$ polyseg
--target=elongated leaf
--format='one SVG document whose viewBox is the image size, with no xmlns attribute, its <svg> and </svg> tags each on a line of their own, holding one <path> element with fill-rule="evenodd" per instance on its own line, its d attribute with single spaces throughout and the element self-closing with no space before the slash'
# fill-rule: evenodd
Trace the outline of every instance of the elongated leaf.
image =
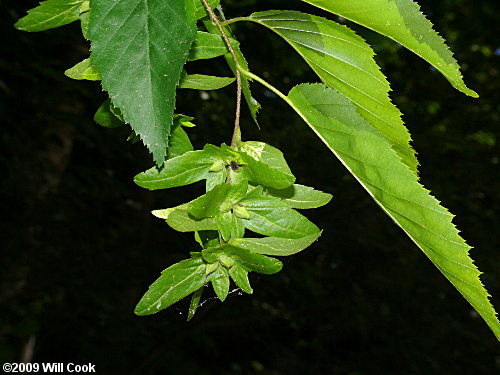
<svg viewBox="0 0 500 375">
<path fill-rule="evenodd" d="M 163 189 L 186 185 L 205 179 L 211 173 L 209 170 L 212 165 L 218 158 L 218 153 L 209 149 L 188 152 L 180 156 L 168 160 L 163 164 L 161 168 L 154 167 L 147 171 L 139 174 L 134 178 L 134 182 L 141 187 L 151 190 Z"/>
<path fill-rule="evenodd" d="M 161 276 L 149 287 L 149 289 L 139 302 L 135 309 L 135 314 L 140 315 L 148 315 L 153 314 L 169 306 L 199 289 L 206 283 L 206 265 L 202 258 L 198 257 L 182 261 L 170 267 L 163 271 Z"/>
<path fill-rule="evenodd" d="M 181 232 L 188 232 L 210 230 L 217 230 L 218 228 L 216 221 L 212 218 L 197 220 L 190 215 L 187 210 L 177 209 L 170 212 L 166 220 L 167 224 L 175 230 Z"/>
<path fill-rule="evenodd" d="M 243 164 L 237 173 L 241 174 L 240 178 L 247 179 L 261 185 L 276 188 L 287 188 L 295 182 L 295 178 L 288 166 L 280 150 L 262 142 L 249 141 L 247 142 L 241 142 L 238 146 Z"/>
<path fill-rule="evenodd" d="M 308 3 L 346 18 L 371 29 L 396 41 L 423 58 L 441 72 L 456 89 L 472 97 L 479 97 L 475 92 L 466 87 L 460 72 L 460 68 L 442 37 L 434 30 L 431 22 L 421 13 L 419 5 L 411 0 L 302 0 Z"/>
<path fill-rule="evenodd" d="M 284 238 L 300 238 L 320 232 L 318 228 L 304 216 L 289 207 L 280 199 L 268 196 L 262 194 L 262 188 L 260 187 L 251 192 L 240 202 L 250 214 L 249 219 L 241 219 L 241 221 L 246 228 L 252 231 L 263 235 Z"/>
<path fill-rule="evenodd" d="M 119 127 L 124 125 L 124 122 L 114 114 L 111 108 L 112 104 L 110 99 L 107 99 L 99 108 L 94 116 L 94 121 L 98 124 L 104 127 L 109 128 L 114 128 Z"/>
<path fill-rule="evenodd" d="M 229 269 L 229 274 L 233 280 L 236 285 L 246 293 L 253 294 L 253 290 L 250 284 L 248 277 L 248 272 L 238 262 L 234 262 L 236 263 Z"/>
<path fill-rule="evenodd" d="M 193 61 L 203 59 L 210 59 L 227 54 L 229 51 L 222 37 L 221 36 L 205 32 L 197 31 L 196 38 L 191 47 L 188 58 L 188 61 Z M 239 44 L 236 40 L 230 39 L 231 44 L 236 48 L 238 48 Z"/>
<path fill-rule="evenodd" d="M 67 77 L 77 80 L 86 80 L 95 81 L 100 80 L 100 76 L 95 66 L 93 66 L 90 58 L 87 58 L 64 72 Z"/>
<path fill-rule="evenodd" d="M 391 101 L 389 97 L 390 86 L 373 58 L 374 52 L 368 44 L 351 30 L 345 26 L 324 18 L 298 12 L 286 11 L 270 11 L 251 14 L 250 19 L 269 28 L 285 39 L 305 60 L 317 74 L 325 84 L 338 90 L 348 97 L 357 107 L 358 113 L 380 132 L 393 146 L 402 159 L 413 171 L 417 172 L 418 161 L 415 156 L 415 152 L 409 144 L 411 137 L 401 118 L 401 113 Z"/>
<path fill-rule="evenodd" d="M 257 114 L 261 106 L 252 96 L 250 88 L 250 84 L 251 80 L 245 76 L 241 76 L 242 85 L 242 89 L 243 95 L 246 101 L 251 113 L 253 119 L 258 126 Z M 238 60 L 238 64 L 244 68 L 244 69 L 248 70 L 248 64 L 245 58 L 240 49 L 239 45 L 235 45 L 234 48 L 235 53 Z M 206 20 L 204 24 L 208 31 L 213 34 L 220 35 L 220 33 L 216 26 L 212 24 L 211 20 Z M 236 77 L 236 65 L 231 55 L 227 53 L 224 57 L 233 73 Z M 236 40 L 227 26 L 225 28 L 226 33 L 231 36 L 233 40 Z"/>
<path fill-rule="evenodd" d="M 188 313 L 187 321 L 190 321 L 194 316 L 196 312 L 200 302 L 204 287 L 200 287 L 198 290 L 193 293 L 189 308 Z"/>
<path fill-rule="evenodd" d="M 211 273 L 208 279 L 212 284 L 214 291 L 220 300 L 224 302 L 228 294 L 230 286 L 230 283 L 228 271 L 225 267 L 219 266 L 215 272 Z"/>
<path fill-rule="evenodd" d="M 329 203 L 332 198 L 331 194 L 325 193 L 303 185 L 296 184 L 284 189 L 275 189 L 269 188 L 265 189 L 265 193 L 274 197 L 281 198 L 290 208 L 303 209 L 309 209 L 321 207 Z"/>
<path fill-rule="evenodd" d="M 460 236 L 458 231 L 452 222 L 452 215 L 417 181 L 417 177 L 401 161 L 391 148 L 388 142 L 371 128 L 357 113 L 352 103 L 341 94 L 320 84 L 306 85 L 296 86 L 288 95 L 289 103 L 354 176 L 387 214 L 394 220 L 470 303 L 484 319 L 500 340 L 500 325 L 495 311 L 488 298 L 488 294 L 479 278 L 480 273 L 469 256 L 470 248 Z"/>
<path fill-rule="evenodd" d="M 175 91 L 192 42 L 195 38 L 196 32 L 193 4 L 190 0 L 169 0 L 169 2 L 145 0 L 111 1 L 107 0 L 93 0 L 91 14 L 89 36 L 92 43 L 92 60 L 102 77 L 102 86 L 109 93 L 114 105 L 121 109 L 124 119 L 141 138 L 143 142 L 150 150 L 157 165 L 161 165 L 166 157 L 175 104 Z"/>
<path fill-rule="evenodd" d="M 257 254 L 280 256 L 287 256 L 295 254 L 307 248 L 318 239 L 322 232 L 318 231 L 317 233 L 303 237 L 294 239 L 273 237 L 255 238 L 237 238 L 229 240 L 229 244 L 236 246 L 236 247 L 245 249 Z"/>
<path fill-rule="evenodd" d="M 229 85 L 235 81 L 235 77 L 222 77 L 197 74 L 188 75 L 186 74 L 181 77 L 178 88 L 181 89 L 211 90 L 216 90 L 220 89 Z"/>
<path fill-rule="evenodd" d="M 15 25 L 17 29 L 30 32 L 37 32 L 59 27 L 75 21 L 79 19 L 81 6 L 84 1 L 82 0 L 49 0 L 41 2 L 39 6 L 28 11 L 28 15 L 20 19 Z"/>
</svg>

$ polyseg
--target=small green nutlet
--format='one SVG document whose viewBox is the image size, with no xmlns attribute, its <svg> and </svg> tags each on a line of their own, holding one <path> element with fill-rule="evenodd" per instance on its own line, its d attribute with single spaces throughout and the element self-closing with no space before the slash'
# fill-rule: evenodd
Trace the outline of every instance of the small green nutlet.
<svg viewBox="0 0 500 375">
<path fill-rule="evenodd" d="M 218 269 L 219 265 L 219 262 L 215 262 L 215 263 L 208 264 L 206 268 L 206 275 L 208 275 L 214 272 Z"/>
<path fill-rule="evenodd" d="M 223 160 L 216 160 L 212 165 L 209 170 L 211 172 L 220 172 L 225 168 L 225 164 Z"/>
<path fill-rule="evenodd" d="M 226 255 L 220 255 L 219 258 L 220 263 L 227 268 L 231 268 L 234 265 L 235 261 L 233 258 Z"/>
<path fill-rule="evenodd" d="M 250 218 L 250 214 L 243 205 L 237 204 L 233 206 L 233 213 L 239 218 L 245 219 L 249 219 Z"/>
</svg>

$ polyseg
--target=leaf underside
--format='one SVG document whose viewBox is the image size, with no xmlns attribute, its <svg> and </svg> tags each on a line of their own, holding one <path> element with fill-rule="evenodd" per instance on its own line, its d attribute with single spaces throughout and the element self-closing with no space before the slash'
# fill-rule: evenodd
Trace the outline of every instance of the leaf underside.
<svg viewBox="0 0 500 375">
<path fill-rule="evenodd" d="M 445 44 L 444 40 L 432 27 L 432 23 L 423 15 L 418 4 L 411 0 L 302 0 L 305 2 L 336 14 L 369 28 L 398 42 L 424 59 L 442 73 L 455 88 L 469 96 L 478 97 L 477 93 L 467 87 L 460 72 L 460 68 L 452 53 Z"/>
<path fill-rule="evenodd" d="M 291 90 L 288 96 L 289 103 L 362 185 L 378 204 L 405 232 L 479 313 L 500 340 L 500 325 L 495 311 L 488 298 L 488 294 L 479 278 L 480 273 L 469 256 L 470 248 L 460 236 L 458 231 L 452 221 L 453 216 L 417 181 L 416 175 L 403 164 L 388 142 L 374 130 L 357 112 L 353 104 L 341 94 L 321 84 L 303 84 Z"/>
<path fill-rule="evenodd" d="M 101 75 L 103 89 L 108 91 L 113 104 L 122 111 L 124 121 L 130 124 L 151 152 L 158 166 L 165 160 L 175 104 L 175 91 L 181 75 L 182 68 L 187 59 L 191 44 L 196 36 L 196 26 L 192 9 L 185 9 L 193 4 L 188 0 L 171 0 L 167 3 L 150 0 L 134 0 L 122 1 L 94 0 L 92 6 L 89 35 L 91 42 L 92 60 Z"/>
<path fill-rule="evenodd" d="M 381 133 L 392 145 L 395 150 L 402 159 L 413 171 L 417 172 L 418 161 L 415 156 L 415 152 L 410 145 L 411 137 L 401 118 L 401 113 L 391 101 L 388 94 L 390 90 L 389 84 L 373 57 L 374 53 L 370 46 L 360 37 L 347 27 L 324 18 L 293 11 L 267 11 L 252 14 L 249 19 L 268 27 L 286 40 L 305 60 L 327 86 L 337 89 L 351 100 L 357 107 L 358 113 Z"/>
</svg>

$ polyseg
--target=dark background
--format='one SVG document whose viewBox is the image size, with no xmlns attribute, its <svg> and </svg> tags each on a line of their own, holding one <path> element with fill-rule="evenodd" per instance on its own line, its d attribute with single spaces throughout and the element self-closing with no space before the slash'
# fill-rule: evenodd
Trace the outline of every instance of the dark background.
<svg viewBox="0 0 500 375">
<path fill-rule="evenodd" d="M 77 23 L 55 30 L 32 34 L 16 31 L 12 26 L 36 1 L 1 1 L 0 110 L 2 123 L 0 158 L 1 265 L 0 270 L 0 362 L 19 362 L 30 340 L 33 345 L 33 362 L 56 362 L 93 363 L 100 374 L 320 374 L 492 374 L 500 371 L 500 346 L 484 322 L 411 241 L 389 220 L 312 132 L 279 99 L 258 85 L 253 86 L 254 95 L 263 105 L 260 115 L 261 132 L 254 126 L 246 109 L 242 123 L 244 138 L 266 141 L 282 150 L 299 182 L 334 194 L 331 205 L 305 213 L 325 231 L 320 241 L 304 252 L 284 260 L 284 270 L 274 276 L 250 275 L 255 292 L 252 296 L 235 293 L 223 304 L 211 299 L 213 292 L 207 288 L 206 301 L 192 322 L 186 323 L 187 299 L 152 317 L 134 317 L 133 306 L 162 270 L 197 248 L 190 234 L 178 234 L 148 212 L 182 203 L 202 192 L 201 185 L 150 193 L 135 186 L 132 177 L 153 164 L 143 145 L 126 143 L 127 129 L 103 129 L 93 123 L 93 113 L 105 98 L 98 83 L 71 81 L 62 72 L 89 55 Z M 458 217 L 454 220 L 473 249 L 472 254 L 498 311 L 500 304 L 499 130 L 498 63 L 499 57 L 498 1 L 449 0 L 420 2 L 424 10 L 448 42 L 463 68 L 466 83 L 480 94 L 480 99 L 471 99 L 453 89 L 446 80 L 421 59 L 394 43 L 356 26 L 352 26 L 373 45 L 380 65 L 392 84 L 392 98 L 403 113 L 421 163 L 422 182 Z M 233 28 L 254 71 L 285 91 L 301 81 L 317 81 L 307 67 L 279 37 L 255 25 L 238 24 Z M 197 92 L 181 91 L 178 96 L 178 112 L 196 117 L 197 128 L 188 130 L 195 146 L 230 141 L 234 106 L 234 86 L 201 99 Z M 292 8 L 322 14 L 314 8 L 294 1 L 225 0 L 226 17 L 242 16 L 257 10 Z M 189 73 L 229 74 L 223 59 L 209 64 L 192 64 Z"/>
</svg>

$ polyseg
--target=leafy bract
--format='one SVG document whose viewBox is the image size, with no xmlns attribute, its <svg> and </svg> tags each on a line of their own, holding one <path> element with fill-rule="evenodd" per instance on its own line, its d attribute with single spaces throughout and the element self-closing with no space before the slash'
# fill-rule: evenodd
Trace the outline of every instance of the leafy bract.
<svg viewBox="0 0 500 375">
<path fill-rule="evenodd" d="M 153 314 L 169 306 L 199 289 L 206 283 L 206 265 L 201 257 L 198 257 L 185 260 L 173 265 L 162 272 L 162 274 L 149 288 L 149 289 L 136 306 L 135 311 L 136 315 L 146 315 Z"/>
<path fill-rule="evenodd" d="M 329 203 L 332 198 L 331 194 L 325 193 L 314 189 L 314 188 L 298 184 L 294 184 L 284 189 L 278 189 L 268 188 L 263 192 L 274 197 L 281 198 L 290 208 L 303 209 L 309 209 L 321 207 Z"/>
<path fill-rule="evenodd" d="M 84 1 L 82 0 L 48 0 L 40 2 L 40 5 L 28 11 L 28 15 L 20 19 L 15 25 L 17 29 L 30 32 L 37 32 L 59 27 L 78 20 L 80 16 L 80 10 Z"/>
<path fill-rule="evenodd" d="M 432 28 L 432 24 L 422 13 L 418 4 L 411 0 L 303 0 L 303 1 L 346 18 L 371 29 L 396 41 L 423 58 L 441 72 L 456 89 L 472 97 L 479 97 L 475 92 L 466 87 L 458 64 L 441 36 Z"/>
<path fill-rule="evenodd" d="M 304 216 L 289 207 L 279 199 L 262 194 L 262 187 L 257 187 L 246 195 L 240 202 L 250 214 L 249 219 L 242 219 L 243 225 L 248 229 L 256 233 L 264 235 L 285 238 L 300 238 L 320 232 L 318 228 Z"/>
<path fill-rule="evenodd" d="M 254 253 L 245 249 L 226 244 L 218 248 L 206 249 L 202 251 L 202 255 L 205 260 L 210 263 L 217 262 L 222 257 L 229 257 L 243 266 L 247 271 L 251 271 L 263 274 L 273 274 L 279 272 L 282 268 L 282 264 L 279 260 L 259 254 Z"/>
<path fill-rule="evenodd" d="M 183 89 L 209 90 L 217 90 L 227 86 L 234 82 L 235 78 L 233 77 L 222 77 L 206 75 L 198 74 L 194 74 L 190 75 L 186 74 L 181 77 L 178 88 Z"/>
<path fill-rule="evenodd" d="M 305 249 L 318 239 L 321 234 L 321 230 L 316 233 L 308 236 L 293 239 L 291 238 L 268 237 L 260 238 L 234 238 L 229 240 L 229 244 L 236 246 L 236 247 L 246 249 L 254 253 L 277 256 L 287 256 L 295 254 Z"/>
<path fill-rule="evenodd" d="M 237 262 L 235 262 L 233 266 L 229 269 L 229 274 L 230 276 L 238 287 L 242 289 L 245 293 L 251 294 L 253 293 L 253 289 L 251 287 L 248 277 L 248 271 L 245 270 L 243 266 L 242 266 Z"/>
<path fill-rule="evenodd" d="M 198 290 L 193 293 L 188 312 L 188 315 L 187 320 L 190 321 L 194 316 L 196 312 L 200 302 L 204 287 L 200 287 Z"/>
<path fill-rule="evenodd" d="M 338 90 L 348 97 L 357 107 L 357 111 L 389 141 L 405 163 L 416 172 L 418 164 L 414 151 L 408 142 L 412 139 L 401 118 L 401 113 L 391 101 L 389 97 L 390 86 L 373 58 L 374 52 L 368 44 L 351 30 L 345 26 L 324 18 L 293 11 L 266 11 L 252 14 L 248 19 L 266 26 L 284 38 L 306 61 L 322 80 L 325 84 Z"/>
<path fill-rule="evenodd" d="M 100 80 L 100 76 L 96 68 L 92 63 L 90 58 L 87 58 L 69 69 L 65 71 L 65 75 L 70 78 L 77 80 L 86 80 L 95 81 Z"/>
<path fill-rule="evenodd" d="M 208 145 L 202 150 L 188 152 L 180 156 L 168 160 L 163 164 L 161 168 L 154 167 L 145 172 L 139 174 L 134 178 L 134 182 L 141 187 L 151 190 L 164 189 L 186 185 L 205 179 L 209 176 L 211 165 L 221 158 L 221 152 L 219 148 Z"/>
<path fill-rule="evenodd" d="M 161 165 L 166 157 L 175 104 L 175 91 L 192 42 L 197 34 L 192 0 L 171 0 L 167 3 L 159 1 L 141 0 L 116 1 L 100 0 L 92 0 L 89 36 L 91 41 L 92 59 L 101 75 L 103 88 L 108 91 L 114 105 L 122 111 L 123 117 L 150 150 L 157 165 Z"/>
<path fill-rule="evenodd" d="M 119 127 L 124 125 L 123 121 L 113 113 L 111 100 L 107 99 L 99 108 L 94 116 L 94 121 L 98 124 L 104 127 L 109 128 L 114 128 Z"/>
<path fill-rule="evenodd" d="M 168 149 L 167 154 L 168 159 L 171 159 L 185 154 L 185 153 L 193 151 L 193 147 L 189 138 L 187 134 L 184 130 L 182 126 L 182 119 L 186 117 L 177 115 L 174 118 L 173 126 L 170 139 L 169 140 L 169 145 Z"/>
<path fill-rule="evenodd" d="M 243 165 L 237 173 L 241 174 L 242 178 L 249 180 L 261 185 L 279 189 L 288 187 L 294 183 L 295 179 L 286 162 L 281 151 L 263 142 L 251 141 L 246 142 L 241 142 L 238 147 Z"/>
<path fill-rule="evenodd" d="M 287 97 L 288 102 L 361 184 L 379 205 L 405 232 L 480 314 L 500 340 L 500 325 L 495 311 L 488 298 L 488 294 L 479 278 L 480 273 L 469 256 L 470 248 L 460 236 L 458 231 L 452 222 L 452 215 L 418 182 L 416 177 L 392 150 L 389 143 L 368 124 L 357 112 L 353 104 L 341 94 L 321 84 L 304 84 L 292 89 Z"/>
<path fill-rule="evenodd" d="M 175 230 L 182 232 L 204 231 L 213 230 L 217 230 L 218 228 L 217 222 L 213 218 L 209 218 L 198 220 L 194 218 L 189 214 L 187 210 L 179 209 L 175 209 L 170 212 L 166 220 L 167 224 Z"/>
<path fill-rule="evenodd" d="M 227 54 L 229 51 L 222 37 L 221 36 L 205 32 L 198 31 L 195 39 L 193 43 L 189 52 L 188 61 L 193 61 L 203 59 L 210 59 Z M 231 44 L 236 48 L 240 45 L 235 39 L 230 39 Z"/>
<path fill-rule="evenodd" d="M 229 291 L 230 283 L 228 271 L 225 267 L 219 266 L 214 272 L 209 275 L 208 279 L 212 284 L 214 291 L 219 299 L 223 302 L 227 296 Z"/>
</svg>

